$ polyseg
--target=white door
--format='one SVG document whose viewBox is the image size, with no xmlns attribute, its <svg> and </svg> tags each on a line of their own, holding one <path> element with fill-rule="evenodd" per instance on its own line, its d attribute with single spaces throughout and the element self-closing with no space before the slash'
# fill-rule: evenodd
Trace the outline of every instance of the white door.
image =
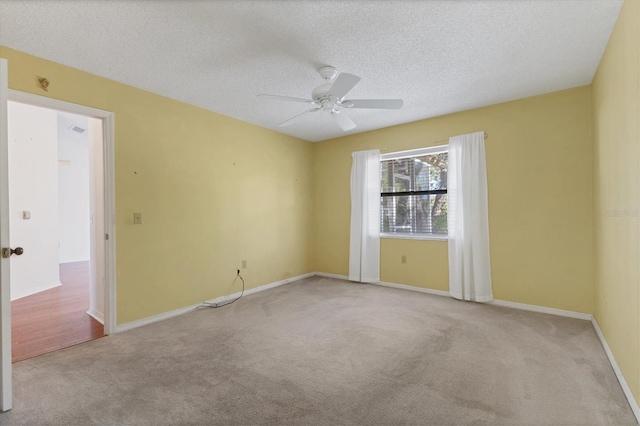
<svg viewBox="0 0 640 426">
<path fill-rule="evenodd" d="M 12 377 L 11 354 L 11 315 L 10 292 L 10 266 L 9 257 L 12 252 L 9 239 L 9 232 L 10 228 L 9 219 L 8 168 L 8 120 L 7 116 L 8 98 L 8 65 L 6 59 L 0 59 L 0 246 L 2 250 L 2 255 L 0 259 L 0 410 L 7 411 L 12 408 Z"/>
</svg>

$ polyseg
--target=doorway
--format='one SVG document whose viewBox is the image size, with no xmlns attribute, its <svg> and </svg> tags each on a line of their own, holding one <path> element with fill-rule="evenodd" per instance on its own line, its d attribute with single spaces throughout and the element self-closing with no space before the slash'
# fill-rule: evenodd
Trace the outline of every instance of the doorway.
<svg viewBox="0 0 640 426">
<path fill-rule="evenodd" d="M 83 115 L 99 119 L 102 124 L 103 150 L 104 205 L 102 210 L 104 229 L 101 246 L 104 251 L 105 278 L 104 293 L 104 333 L 108 335 L 116 331 L 116 313 L 115 252 L 116 243 L 115 220 L 115 178 L 114 155 L 114 116 L 111 112 L 46 97 L 9 89 L 8 84 L 8 61 L 0 57 L 0 243 L 2 254 L 0 258 L 0 410 L 7 411 L 12 408 L 11 322 L 10 271 L 11 257 L 21 251 L 10 240 L 10 213 L 8 174 L 9 165 L 8 158 L 8 144 L 7 119 L 8 101 L 12 101 L 32 105 Z"/>
<path fill-rule="evenodd" d="M 11 256 L 12 363 L 98 338 L 104 336 L 104 259 L 103 240 L 95 237 L 104 235 L 103 214 L 98 214 L 104 205 L 102 122 L 98 119 L 12 101 L 8 102 L 9 167 L 10 237 L 14 245 L 28 247 L 22 256 Z"/>
</svg>

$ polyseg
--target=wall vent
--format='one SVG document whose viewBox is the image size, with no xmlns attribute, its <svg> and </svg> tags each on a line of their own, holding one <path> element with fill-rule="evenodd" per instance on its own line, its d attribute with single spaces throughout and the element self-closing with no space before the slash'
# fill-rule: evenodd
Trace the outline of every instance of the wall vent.
<svg viewBox="0 0 640 426">
<path fill-rule="evenodd" d="M 81 134 L 85 132 L 87 130 L 75 125 L 73 125 L 68 128 L 73 131 Z"/>
</svg>

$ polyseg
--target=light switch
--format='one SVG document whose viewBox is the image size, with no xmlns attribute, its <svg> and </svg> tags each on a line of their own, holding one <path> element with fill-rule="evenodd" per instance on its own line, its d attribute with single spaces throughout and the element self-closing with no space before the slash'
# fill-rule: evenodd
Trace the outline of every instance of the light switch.
<svg viewBox="0 0 640 426">
<path fill-rule="evenodd" d="M 31 212 L 27 210 L 26 210 L 22 212 L 24 214 L 22 215 L 24 220 L 27 220 L 31 218 Z"/>
<path fill-rule="evenodd" d="M 133 217 L 133 223 L 136 224 L 142 224 L 142 213 L 140 212 L 134 212 Z"/>
</svg>

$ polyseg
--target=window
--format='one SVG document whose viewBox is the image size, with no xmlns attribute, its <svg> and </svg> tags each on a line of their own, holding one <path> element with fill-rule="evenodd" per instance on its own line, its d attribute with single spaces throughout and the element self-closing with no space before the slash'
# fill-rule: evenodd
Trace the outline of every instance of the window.
<svg viewBox="0 0 640 426">
<path fill-rule="evenodd" d="M 416 150 L 381 155 L 381 235 L 385 237 L 430 239 L 446 239 L 447 233 L 447 181 L 448 149 L 447 145 Z"/>
</svg>

